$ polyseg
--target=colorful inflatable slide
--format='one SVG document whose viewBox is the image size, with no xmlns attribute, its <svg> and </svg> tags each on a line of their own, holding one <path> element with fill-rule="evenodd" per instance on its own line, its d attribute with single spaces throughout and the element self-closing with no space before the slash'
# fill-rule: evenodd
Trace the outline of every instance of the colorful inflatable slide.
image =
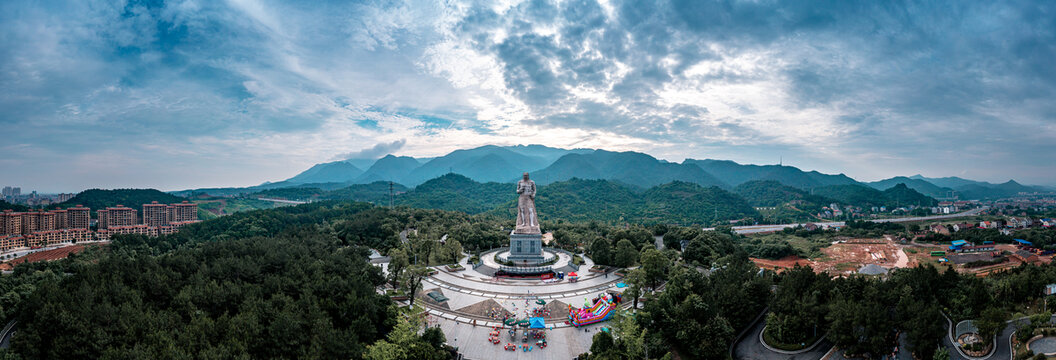
<svg viewBox="0 0 1056 360">
<path fill-rule="evenodd" d="M 603 295 L 594 299 L 592 307 L 588 298 L 584 308 L 575 308 L 569 305 L 569 318 L 572 325 L 577 327 L 591 324 L 610 319 L 615 310 L 615 308 L 619 301 L 620 297 L 608 294 Z"/>
</svg>

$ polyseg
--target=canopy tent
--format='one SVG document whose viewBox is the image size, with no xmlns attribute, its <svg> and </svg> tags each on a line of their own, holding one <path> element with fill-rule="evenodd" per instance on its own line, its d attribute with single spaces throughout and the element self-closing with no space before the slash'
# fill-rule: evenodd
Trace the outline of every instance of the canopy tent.
<svg viewBox="0 0 1056 360">
<path fill-rule="evenodd" d="M 533 329 L 545 329 L 544 319 L 541 317 L 532 317 L 530 318 L 529 319 L 529 327 Z"/>
<path fill-rule="evenodd" d="M 576 277 L 579 275 L 575 272 L 571 272 L 567 275 L 569 276 L 572 277 Z"/>
<path fill-rule="evenodd" d="M 517 320 L 513 318 L 509 318 L 511 319 L 507 319 L 504 323 L 508 326 L 512 326 L 516 324 L 517 322 Z"/>
<path fill-rule="evenodd" d="M 536 300 L 536 304 L 541 305 L 545 305 L 546 302 L 545 301 L 540 299 L 541 300 Z"/>
<path fill-rule="evenodd" d="M 623 288 L 627 286 L 624 282 L 620 282 L 616 284 L 616 287 L 619 288 Z"/>
</svg>

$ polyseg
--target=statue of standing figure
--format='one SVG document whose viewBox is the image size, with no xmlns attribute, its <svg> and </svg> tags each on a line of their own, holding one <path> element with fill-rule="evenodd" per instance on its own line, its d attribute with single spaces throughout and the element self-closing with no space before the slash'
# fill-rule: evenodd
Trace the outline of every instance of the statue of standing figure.
<svg viewBox="0 0 1056 360">
<path fill-rule="evenodd" d="M 518 209 L 516 225 L 514 232 L 516 234 L 541 234 L 538 220 L 535 209 L 534 200 L 536 192 L 536 187 L 535 182 L 529 179 L 529 174 L 525 172 L 522 179 L 518 181 L 516 191 L 519 195 L 518 200 Z"/>
</svg>

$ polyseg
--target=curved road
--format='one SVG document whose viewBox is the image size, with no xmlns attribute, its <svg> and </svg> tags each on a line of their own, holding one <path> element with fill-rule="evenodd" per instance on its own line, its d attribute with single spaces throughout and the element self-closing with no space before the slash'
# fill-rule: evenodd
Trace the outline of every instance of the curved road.
<svg viewBox="0 0 1056 360">
<path fill-rule="evenodd" d="M 775 352 L 768 349 L 760 342 L 760 334 L 765 326 L 765 316 L 760 316 L 758 320 L 753 324 L 751 328 L 736 345 L 733 350 L 733 355 L 735 359 L 761 360 L 770 359 L 801 360 L 813 360 L 822 358 L 833 346 L 828 340 L 823 340 L 815 347 L 809 351 L 803 353 L 790 355 Z"/>
<path fill-rule="evenodd" d="M 888 219 L 874 219 L 869 221 L 881 223 L 888 222 L 908 222 L 937 220 L 957 218 L 961 217 L 974 216 L 989 208 L 987 206 L 978 208 L 954 214 L 919 217 L 890 218 Z M 806 223 L 799 223 L 796 224 L 760 225 L 738 226 L 734 226 L 733 229 L 737 234 L 748 234 L 780 231 L 787 228 L 806 225 Z M 846 223 L 841 221 L 839 222 L 815 222 L 814 224 L 825 227 L 842 227 Z M 714 228 L 704 228 L 705 231 L 714 230 Z"/>
<path fill-rule="evenodd" d="M 829 360 L 844 360 L 842 351 L 833 348 L 832 344 L 826 340 L 810 351 L 802 354 L 789 355 L 777 353 L 767 349 L 759 342 L 759 334 L 765 325 L 765 315 L 760 318 L 735 346 L 732 352 L 735 359 L 749 359 L 753 360 L 772 359 L 792 360 L 815 359 L 822 359 L 830 350 L 834 350 Z M 1016 319 L 1008 321 L 1006 326 L 996 338 L 996 349 L 987 356 L 976 358 L 964 356 L 956 345 L 953 338 L 954 324 L 947 318 L 947 336 L 943 336 L 942 345 L 949 350 L 951 360 L 1012 360 L 1011 338 L 1015 330 L 1015 322 L 1026 318 Z M 908 345 L 905 340 L 904 332 L 899 339 L 899 351 L 895 358 L 899 360 L 914 360 L 908 350 Z M 1051 320 L 1056 322 L 1056 315 Z"/>
<path fill-rule="evenodd" d="M 15 332 L 17 323 L 15 320 L 11 320 L 0 332 L 0 348 L 6 349 L 10 347 L 10 341 L 11 337 Z"/>
</svg>

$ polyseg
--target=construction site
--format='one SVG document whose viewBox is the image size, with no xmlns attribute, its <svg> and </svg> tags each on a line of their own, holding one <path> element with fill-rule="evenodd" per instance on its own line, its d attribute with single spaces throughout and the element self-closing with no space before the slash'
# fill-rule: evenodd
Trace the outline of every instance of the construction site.
<svg viewBox="0 0 1056 360">
<path fill-rule="evenodd" d="M 959 272 L 984 276 L 1025 263 L 1045 264 L 1052 261 L 1052 255 L 1043 253 L 1026 244 L 990 244 L 961 246 L 950 244 L 902 243 L 887 237 L 867 239 L 859 238 L 841 239 L 820 250 L 823 255 L 809 259 L 792 255 L 777 260 L 752 258 L 753 262 L 760 268 L 782 272 L 797 265 L 809 267 L 818 273 L 827 273 L 834 276 L 843 276 L 859 272 L 873 274 L 885 273 L 891 269 L 913 267 L 923 264 L 932 264 L 942 272 L 951 267 Z M 862 271 L 869 268 L 873 271 Z"/>
</svg>

